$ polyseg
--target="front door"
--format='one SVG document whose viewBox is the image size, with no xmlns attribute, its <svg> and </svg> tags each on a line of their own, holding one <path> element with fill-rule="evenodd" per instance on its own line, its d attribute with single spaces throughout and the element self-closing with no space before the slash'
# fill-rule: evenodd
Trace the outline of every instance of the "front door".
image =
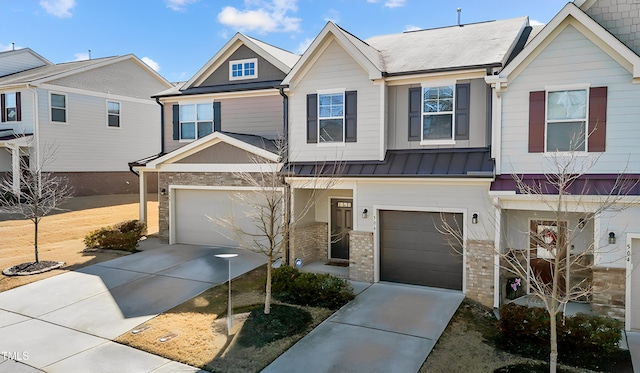
<svg viewBox="0 0 640 373">
<path fill-rule="evenodd" d="M 330 259 L 338 259 L 349 260 L 349 233 L 353 228 L 353 217 L 352 200 L 338 199 L 333 199 L 331 203 L 331 226 Z"/>
</svg>

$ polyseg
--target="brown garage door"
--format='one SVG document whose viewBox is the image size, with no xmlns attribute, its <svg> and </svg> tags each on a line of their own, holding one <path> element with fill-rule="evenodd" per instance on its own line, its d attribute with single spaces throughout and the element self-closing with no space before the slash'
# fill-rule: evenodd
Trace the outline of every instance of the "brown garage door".
<svg viewBox="0 0 640 373">
<path fill-rule="evenodd" d="M 459 290 L 462 290 L 463 266 L 462 247 L 452 248 L 445 235 L 439 232 L 437 228 L 443 226 L 443 218 L 452 226 L 462 228 L 462 214 L 382 210 L 380 214 L 380 280 Z"/>
</svg>

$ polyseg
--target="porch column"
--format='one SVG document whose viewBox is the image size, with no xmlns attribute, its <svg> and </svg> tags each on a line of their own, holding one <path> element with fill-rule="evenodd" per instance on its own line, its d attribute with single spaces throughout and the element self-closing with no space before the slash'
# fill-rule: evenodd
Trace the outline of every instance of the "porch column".
<svg viewBox="0 0 640 373">
<path fill-rule="evenodd" d="M 12 159 L 12 180 L 13 192 L 17 195 L 20 191 L 20 174 L 21 176 L 20 167 L 20 148 L 18 145 L 14 145 L 11 149 Z"/>
<path fill-rule="evenodd" d="M 139 220 L 147 224 L 147 190 L 146 175 L 143 170 L 139 170 L 139 196 L 140 200 L 139 205 Z"/>
<path fill-rule="evenodd" d="M 494 206 L 495 215 L 494 220 L 495 218 L 494 253 L 494 308 L 500 308 L 500 272 L 500 254 L 502 253 L 501 242 L 501 221 L 502 211 L 499 202 L 499 198 L 494 198 L 493 204 Z"/>
</svg>

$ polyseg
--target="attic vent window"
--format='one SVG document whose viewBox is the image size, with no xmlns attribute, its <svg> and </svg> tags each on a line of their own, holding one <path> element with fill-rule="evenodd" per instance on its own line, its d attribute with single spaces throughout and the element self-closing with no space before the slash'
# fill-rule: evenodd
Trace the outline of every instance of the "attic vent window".
<svg viewBox="0 0 640 373">
<path fill-rule="evenodd" d="M 256 57 L 251 59 L 237 60 L 229 62 L 229 80 L 235 80 L 254 79 L 258 77 L 258 62 Z"/>
</svg>

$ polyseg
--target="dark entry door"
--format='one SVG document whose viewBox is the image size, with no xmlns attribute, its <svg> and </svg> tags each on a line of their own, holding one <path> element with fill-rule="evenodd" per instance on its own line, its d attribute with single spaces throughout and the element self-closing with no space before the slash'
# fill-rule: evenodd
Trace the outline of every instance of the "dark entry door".
<svg viewBox="0 0 640 373">
<path fill-rule="evenodd" d="M 349 233 L 353 227 L 353 217 L 352 200 L 334 199 L 331 205 L 331 248 L 330 259 L 340 259 L 349 260 Z"/>
</svg>

